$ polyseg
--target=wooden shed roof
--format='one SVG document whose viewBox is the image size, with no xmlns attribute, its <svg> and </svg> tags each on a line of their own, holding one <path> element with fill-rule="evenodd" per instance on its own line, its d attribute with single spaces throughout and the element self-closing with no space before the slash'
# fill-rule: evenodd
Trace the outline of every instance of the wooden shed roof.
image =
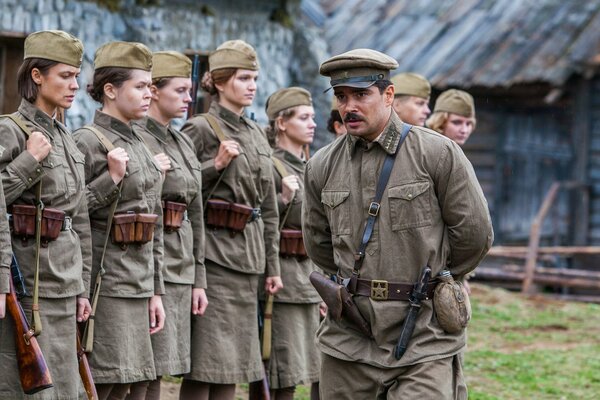
<svg viewBox="0 0 600 400">
<path fill-rule="evenodd" d="M 324 29 L 332 55 L 356 48 L 371 48 L 384 52 L 397 59 L 400 65 L 398 71 L 412 71 L 422 73 L 438 88 L 453 86 L 509 87 L 516 84 L 543 83 L 562 85 L 572 74 L 593 72 L 600 63 L 600 0 L 335 0 L 303 0 L 302 7 L 305 16 Z"/>
</svg>

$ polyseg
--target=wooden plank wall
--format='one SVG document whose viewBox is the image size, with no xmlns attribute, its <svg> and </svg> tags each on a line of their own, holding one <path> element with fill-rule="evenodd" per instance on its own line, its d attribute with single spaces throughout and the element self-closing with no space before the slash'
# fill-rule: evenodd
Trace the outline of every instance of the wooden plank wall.
<svg viewBox="0 0 600 400">
<path fill-rule="evenodd" d="M 591 86 L 590 95 L 590 106 L 589 110 L 590 116 L 590 133 L 588 171 L 589 183 L 591 187 L 590 196 L 589 244 L 598 246 L 600 243 L 600 77 L 597 77 L 590 81 Z"/>
</svg>

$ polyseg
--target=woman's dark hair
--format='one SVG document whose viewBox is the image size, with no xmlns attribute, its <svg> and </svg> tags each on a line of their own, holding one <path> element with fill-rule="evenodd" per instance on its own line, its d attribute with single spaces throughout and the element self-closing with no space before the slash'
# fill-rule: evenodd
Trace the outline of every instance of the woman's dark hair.
<svg viewBox="0 0 600 400">
<path fill-rule="evenodd" d="M 338 110 L 331 110 L 330 115 L 330 117 L 327 122 L 327 130 L 335 135 L 336 133 L 334 125 L 335 121 L 343 124 L 343 121 L 341 116 Z"/>
<path fill-rule="evenodd" d="M 231 77 L 235 75 L 237 68 L 225 68 L 221 69 L 218 69 L 212 72 L 206 72 L 203 76 L 200 84 L 202 89 L 203 89 L 211 95 L 214 95 L 218 93 L 216 86 L 216 84 L 223 84 L 227 82 Z"/>
<path fill-rule="evenodd" d="M 37 99 L 39 87 L 33 80 L 31 76 L 31 73 L 34 68 L 38 69 L 42 75 L 46 76 L 50 68 L 60 63 L 59 62 L 40 58 L 30 58 L 23 61 L 18 71 L 17 78 L 18 92 L 21 97 L 32 103 Z"/>
<path fill-rule="evenodd" d="M 275 118 L 269 121 L 269 125 L 265 128 L 265 132 L 267 136 L 268 141 L 271 147 L 275 148 L 277 144 L 277 140 L 280 133 L 279 129 L 277 125 L 277 119 L 281 118 L 283 122 L 285 122 L 294 117 L 298 110 L 299 106 L 295 106 L 282 110 L 278 112 Z"/>
<path fill-rule="evenodd" d="M 169 77 L 161 77 L 163 78 L 159 78 L 152 80 L 152 85 L 154 85 L 157 89 L 161 89 L 167 85 L 171 80 L 173 78 Z"/>
<path fill-rule="evenodd" d="M 117 88 L 121 87 L 123 83 L 131 78 L 132 69 L 117 67 L 105 67 L 94 70 L 93 83 L 87 87 L 87 91 L 94 100 L 100 103 L 104 103 L 104 86 L 108 83 L 110 83 Z"/>
</svg>

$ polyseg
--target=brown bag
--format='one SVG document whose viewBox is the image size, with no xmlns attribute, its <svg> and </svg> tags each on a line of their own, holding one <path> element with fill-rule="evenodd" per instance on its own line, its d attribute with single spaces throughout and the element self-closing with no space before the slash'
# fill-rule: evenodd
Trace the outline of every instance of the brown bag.
<svg viewBox="0 0 600 400">
<path fill-rule="evenodd" d="M 135 242 L 135 231 L 136 213 L 127 213 L 125 214 L 118 214 L 114 215 L 113 220 L 111 231 L 112 231 L 112 239 L 113 243 L 123 245 L 131 244 Z"/>
<path fill-rule="evenodd" d="M 154 214 L 144 213 L 136 214 L 135 227 L 135 242 L 138 244 L 144 244 L 152 241 L 156 223 L 158 219 L 158 215 Z"/>
<path fill-rule="evenodd" d="M 41 233 L 41 240 L 47 242 L 52 241 L 57 239 L 62 229 L 65 218 L 65 212 L 61 210 L 50 208 L 46 208 L 42 210 Z"/>
<path fill-rule="evenodd" d="M 467 325 L 471 317 L 471 306 L 468 294 L 462 282 L 455 281 L 449 273 L 438 275 L 440 282 L 438 283 L 434 293 L 433 303 L 436 316 L 439 324 L 445 332 L 452 334 L 462 331 Z"/>
<path fill-rule="evenodd" d="M 36 207 L 31 205 L 12 205 L 12 222 L 13 234 L 24 238 L 29 237 L 35 237 L 35 231 L 36 223 L 35 219 L 36 215 Z"/>
<path fill-rule="evenodd" d="M 183 221 L 185 212 L 187 208 L 187 204 L 183 203 L 169 201 L 165 201 L 163 209 L 163 222 L 165 231 L 172 232 L 176 231 L 180 229 Z"/>
<path fill-rule="evenodd" d="M 207 226 L 214 228 L 228 228 L 229 210 L 232 204 L 224 200 L 214 199 L 208 199 L 207 202 L 207 208 L 206 212 L 207 214 L 207 218 L 206 222 Z"/>
<path fill-rule="evenodd" d="M 311 283 L 327 305 L 329 316 L 335 321 L 341 321 L 343 316 L 356 329 L 367 337 L 372 337 L 370 326 L 358 309 L 346 287 L 335 282 L 317 271 L 313 271 L 309 277 Z"/>
<path fill-rule="evenodd" d="M 253 211 L 252 207 L 245 205 L 236 203 L 232 203 L 230 208 L 227 226 L 233 234 L 238 233 L 243 231 Z"/>
<path fill-rule="evenodd" d="M 307 254 L 304 245 L 302 231 L 300 230 L 286 229 L 282 229 L 280 233 L 280 254 L 284 257 L 296 257 L 300 259 L 306 258 Z"/>
</svg>

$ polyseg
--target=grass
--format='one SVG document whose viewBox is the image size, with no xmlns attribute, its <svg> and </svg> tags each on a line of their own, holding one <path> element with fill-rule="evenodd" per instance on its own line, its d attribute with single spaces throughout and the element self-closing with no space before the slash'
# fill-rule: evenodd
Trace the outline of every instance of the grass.
<svg viewBox="0 0 600 400">
<path fill-rule="evenodd" d="M 500 289 L 474 284 L 472 288 L 473 318 L 469 326 L 469 345 L 465 360 L 465 370 L 470 400 L 572 400 L 585 400 L 600 399 L 600 305 L 562 302 L 539 297 L 526 297 Z M 301 385 L 296 391 L 295 400 L 310 400 L 310 388 Z M 247 399 L 247 385 L 239 385 L 237 400 Z"/>
</svg>

